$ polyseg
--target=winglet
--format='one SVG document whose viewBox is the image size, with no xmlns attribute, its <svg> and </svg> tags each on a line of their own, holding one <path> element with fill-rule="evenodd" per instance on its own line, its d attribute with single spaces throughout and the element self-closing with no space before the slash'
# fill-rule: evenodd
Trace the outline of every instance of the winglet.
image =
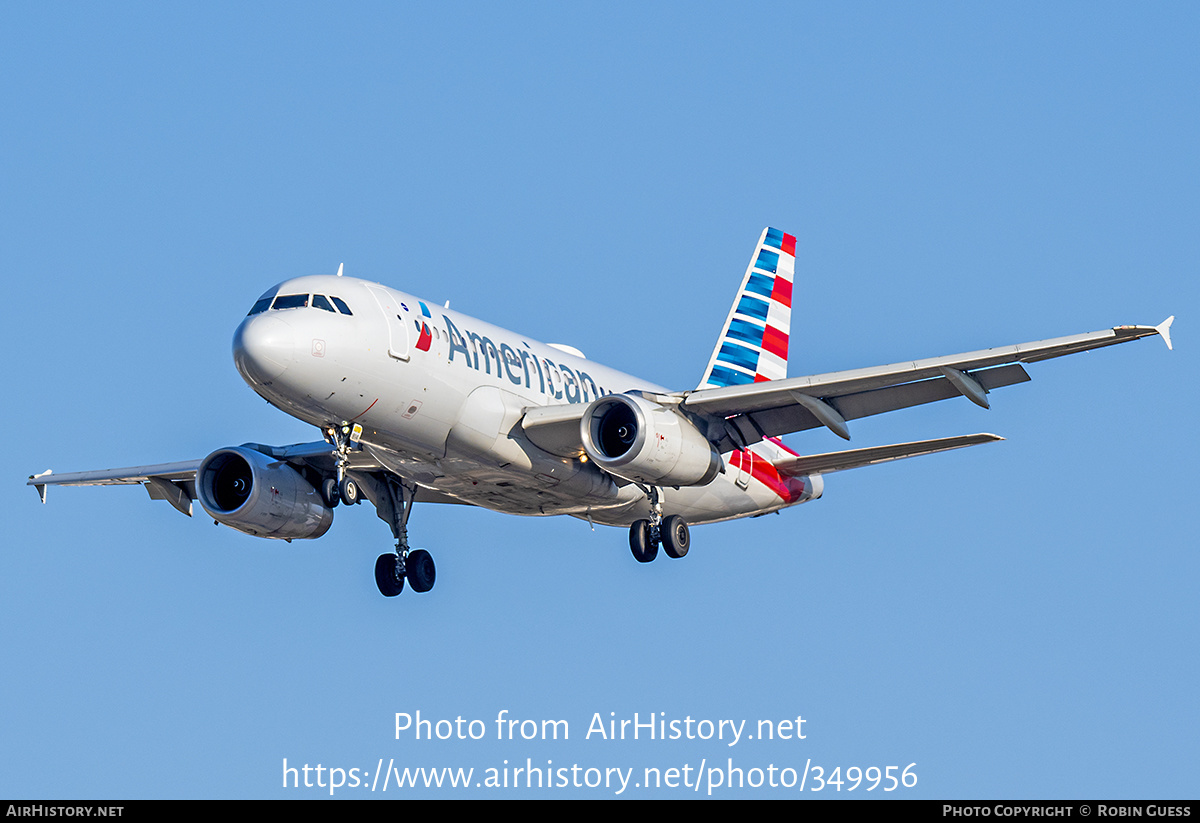
<svg viewBox="0 0 1200 823">
<path fill-rule="evenodd" d="M 1156 332 L 1162 337 L 1168 349 L 1173 350 L 1170 334 L 1170 328 L 1176 317 L 1172 315 L 1158 325 L 1154 327 Z"/>
<path fill-rule="evenodd" d="M 45 504 L 46 500 L 46 484 L 41 484 L 33 483 L 38 493 L 42 503 Z M 53 472 L 49 469 L 36 475 L 31 475 L 28 480 L 32 481 L 45 476 L 49 475 Z"/>
</svg>

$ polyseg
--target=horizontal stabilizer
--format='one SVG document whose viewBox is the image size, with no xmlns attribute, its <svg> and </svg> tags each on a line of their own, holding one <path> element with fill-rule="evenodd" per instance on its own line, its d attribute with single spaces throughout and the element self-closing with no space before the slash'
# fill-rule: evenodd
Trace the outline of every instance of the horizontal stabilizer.
<svg viewBox="0 0 1200 823">
<path fill-rule="evenodd" d="M 794 476 L 824 474 L 917 456 L 930 454 L 1005 439 L 995 434 L 980 433 L 975 434 L 865 448 L 814 455 L 794 457 L 772 462 L 776 469 L 782 474 Z"/>
</svg>

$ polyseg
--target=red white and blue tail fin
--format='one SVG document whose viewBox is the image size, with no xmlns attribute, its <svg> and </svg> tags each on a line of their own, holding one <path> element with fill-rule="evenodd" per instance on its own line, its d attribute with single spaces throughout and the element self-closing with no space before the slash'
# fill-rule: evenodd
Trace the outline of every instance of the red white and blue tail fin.
<svg viewBox="0 0 1200 823">
<path fill-rule="evenodd" d="M 699 388 L 710 388 L 786 378 L 796 238 L 777 229 L 768 227 L 762 233 Z"/>
</svg>

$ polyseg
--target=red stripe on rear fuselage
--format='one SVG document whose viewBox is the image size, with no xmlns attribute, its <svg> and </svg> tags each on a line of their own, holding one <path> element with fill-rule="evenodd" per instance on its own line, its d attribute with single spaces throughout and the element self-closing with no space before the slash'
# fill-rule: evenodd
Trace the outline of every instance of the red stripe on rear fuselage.
<svg viewBox="0 0 1200 823">
<path fill-rule="evenodd" d="M 781 476 L 773 464 L 767 458 L 751 452 L 747 460 L 747 452 L 738 449 L 730 457 L 730 466 L 740 471 L 749 462 L 751 478 L 762 484 L 786 503 L 794 502 L 805 492 L 805 483 L 798 478 Z"/>
</svg>

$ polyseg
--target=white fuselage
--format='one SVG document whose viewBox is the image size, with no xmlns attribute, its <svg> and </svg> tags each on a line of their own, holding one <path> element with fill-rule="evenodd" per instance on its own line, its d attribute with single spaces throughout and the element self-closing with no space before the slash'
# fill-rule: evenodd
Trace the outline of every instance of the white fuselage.
<svg viewBox="0 0 1200 823">
<path fill-rule="evenodd" d="M 312 276 L 286 281 L 263 296 L 306 295 L 306 306 L 252 312 L 237 329 L 233 344 L 236 367 L 250 386 L 277 408 L 323 429 L 348 423 L 362 425 L 361 445 L 379 464 L 411 481 L 469 503 L 509 513 L 535 515 L 568 514 L 610 525 L 626 525 L 649 514 L 649 500 L 637 485 L 618 483 L 585 458 L 561 457 L 542 450 L 525 438 L 518 424 L 526 408 L 593 401 L 606 394 L 639 390 L 663 394 L 669 390 L 524 336 L 379 285 L 350 277 Z M 821 477 L 781 478 L 770 465 L 771 458 L 785 453 L 781 445 L 766 441 L 754 447 L 752 457 L 724 455 L 725 471 L 705 486 L 664 489 L 664 510 L 697 524 L 768 512 L 821 496 Z"/>
</svg>

